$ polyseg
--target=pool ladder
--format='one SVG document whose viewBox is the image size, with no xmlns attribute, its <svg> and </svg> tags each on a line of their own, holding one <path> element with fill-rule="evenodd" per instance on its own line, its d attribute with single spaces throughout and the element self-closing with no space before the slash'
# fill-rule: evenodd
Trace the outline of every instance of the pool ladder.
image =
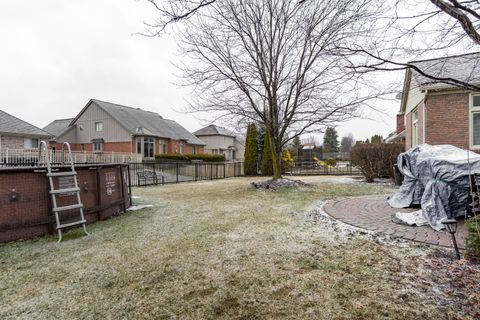
<svg viewBox="0 0 480 320">
<path fill-rule="evenodd" d="M 80 189 L 78 185 L 77 174 L 75 169 L 70 144 L 67 142 L 63 142 L 62 147 L 62 157 L 61 161 L 62 165 L 70 165 L 70 171 L 64 171 L 52 172 L 52 168 L 50 162 L 50 157 L 47 145 L 45 141 L 41 141 L 39 148 L 39 166 L 42 162 L 42 152 L 43 150 L 45 162 L 44 162 L 47 168 L 47 176 L 49 180 L 49 192 L 52 198 L 52 209 L 56 222 L 56 229 L 58 233 L 58 242 L 62 242 L 62 230 L 76 226 L 82 225 L 85 235 L 89 235 L 86 228 L 86 220 L 84 216 L 83 207 L 80 196 Z M 65 206 L 57 206 L 57 196 L 62 194 L 76 194 L 76 202 Z M 67 223 L 62 223 L 60 217 L 62 213 L 75 210 L 79 210 L 79 220 Z M 61 177 L 73 177 L 73 187 L 61 188 L 60 183 L 58 183 L 59 189 L 55 189 L 54 178 L 59 178 Z M 67 152 L 67 157 L 65 157 L 65 148 Z"/>
</svg>

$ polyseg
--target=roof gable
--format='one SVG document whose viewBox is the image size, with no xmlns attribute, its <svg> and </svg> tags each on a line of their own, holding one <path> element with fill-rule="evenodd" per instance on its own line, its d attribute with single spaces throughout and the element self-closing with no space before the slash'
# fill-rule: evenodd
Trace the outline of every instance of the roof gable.
<svg viewBox="0 0 480 320">
<path fill-rule="evenodd" d="M 70 128 L 70 123 L 72 122 L 73 118 L 69 118 L 67 119 L 58 119 L 53 121 L 46 126 L 42 129 L 50 134 L 55 137 L 58 137 L 65 132 Z"/>
<path fill-rule="evenodd" d="M 147 135 L 170 139 L 184 140 L 191 144 L 206 145 L 204 143 L 187 130 L 173 120 L 168 120 L 163 118 L 157 113 L 140 109 L 94 99 L 91 99 L 78 115 L 69 125 L 73 125 L 89 106 L 94 104 L 102 110 L 132 135 Z"/>
<path fill-rule="evenodd" d="M 235 133 L 223 127 L 217 126 L 212 124 L 212 125 L 207 126 L 196 131 L 193 134 L 197 136 L 206 136 L 219 135 L 232 137 L 236 137 Z"/>
<path fill-rule="evenodd" d="M 51 135 L 43 130 L 6 112 L 0 110 L 0 134 L 10 134 L 27 136 L 50 137 Z"/>
</svg>

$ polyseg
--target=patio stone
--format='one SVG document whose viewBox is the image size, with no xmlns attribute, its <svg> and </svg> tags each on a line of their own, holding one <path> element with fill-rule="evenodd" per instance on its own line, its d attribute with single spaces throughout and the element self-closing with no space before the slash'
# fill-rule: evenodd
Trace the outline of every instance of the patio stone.
<svg viewBox="0 0 480 320">
<path fill-rule="evenodd" d="M 429 226 L 423 226 L 419 227 L 402 225 L 392 222 L 391 215 L 398 211 L 403 212 L 410 212 L 417 211 L 419 208 L 405 208 L 403 209 L 391 208 L 386 201 L 388 199 L 384 196 L 363 196 L 361 197 L 354 197 L 335 199 L 327 201 L 324 207 L 325 212 L 334 218 L 340 220 L 345 223 L 367 230 L 374 231 L 390 235 L 390 236 L 444 247 L 451 247 L 451 236 L 445 231 L 436 231 Z M 458 228 L 456 235 L 458 245 L 460 249 L 464 249 L 467 232 L 463 221 L 459 221 Z"/>
</svg>

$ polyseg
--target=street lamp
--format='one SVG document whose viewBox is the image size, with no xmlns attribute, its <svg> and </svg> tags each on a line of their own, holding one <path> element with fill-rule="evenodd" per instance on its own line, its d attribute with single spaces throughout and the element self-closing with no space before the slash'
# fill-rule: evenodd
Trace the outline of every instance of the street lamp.
<svg viewBox="0 0 480 320">
<path fill-rule="evenodd" d="M 441 220 L 441 223 L 444 224 L 447 230 L 451 235 L 452 239 L 452 241 L 455 251 L 457 260 L 458 259 L 460 259 L 460 255 L 456 240 L 455 234 L 457 230 L 457 224 L 458 226 L 456 219 L 451 219 L 445 218 Z"/>
</svg>

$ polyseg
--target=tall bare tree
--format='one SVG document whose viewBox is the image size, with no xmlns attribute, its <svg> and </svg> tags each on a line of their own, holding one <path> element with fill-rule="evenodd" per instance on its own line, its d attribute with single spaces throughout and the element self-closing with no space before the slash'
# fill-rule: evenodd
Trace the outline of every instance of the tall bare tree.
<svg viewBox="0 0 480 320">
<path fill-rule="evenodd" d="M 384 8 L 388 5 L 391 10 L 378 17 L 377 31 L 370 34 L 370 45 L 359 45 L 342 47 L 345 51 L 355 55 L 363 54 L 364 59 L 353 59 L 351 67 L 359 72 L 400 70 L 411 68 L 422 75 L 435 81 L 442 82 L 467 89 L 480 90 L 480 85 L 467 79 L 451 77 L 442 77 L 407 61 L 422 59 L 427 55 L 442 56 L 454 53 L 473 51 L 479 51 L 480 41 L 480 0 L 385 0 L 380 5 Z M 200 11 L 219 0 L 146 0 L 153 4 L 160 14 L 155 24 L 149 24 L 151 35 L 159 35 L 169 24 L 188 19 Z M 297 0 L 298 5 L 317 0 Z M 372 2 L 369 6 L 376 6 Z"/>
<path fill-rule="evenodd" d="M 274 178 L 280 177 L 280 161 L 283 146 L 294 137 L 304 133 L 320 131 L 330 124 L 346 120 L 357 115 L 359 108 L 366 106 L 379 95 L 366 90 L 375 86 L 347 68 L 349 62 L 340 55 L 337 44 L 355 41 L 364 37 L 369 31 L 365 29 L 375 17 L 370 5 L 377 0 L 306 1 L 302 3 L 288 0 L 217 0 L 193 14 L 185 22 L 179 41 L 184 56 L 180 67 L 183 72 L 184 84 L 195 88 L 190 103 L 192 110 L 205 112 L 230 121 L 254 121 L 264 126 L 272 148 Z"/>
</svg>

